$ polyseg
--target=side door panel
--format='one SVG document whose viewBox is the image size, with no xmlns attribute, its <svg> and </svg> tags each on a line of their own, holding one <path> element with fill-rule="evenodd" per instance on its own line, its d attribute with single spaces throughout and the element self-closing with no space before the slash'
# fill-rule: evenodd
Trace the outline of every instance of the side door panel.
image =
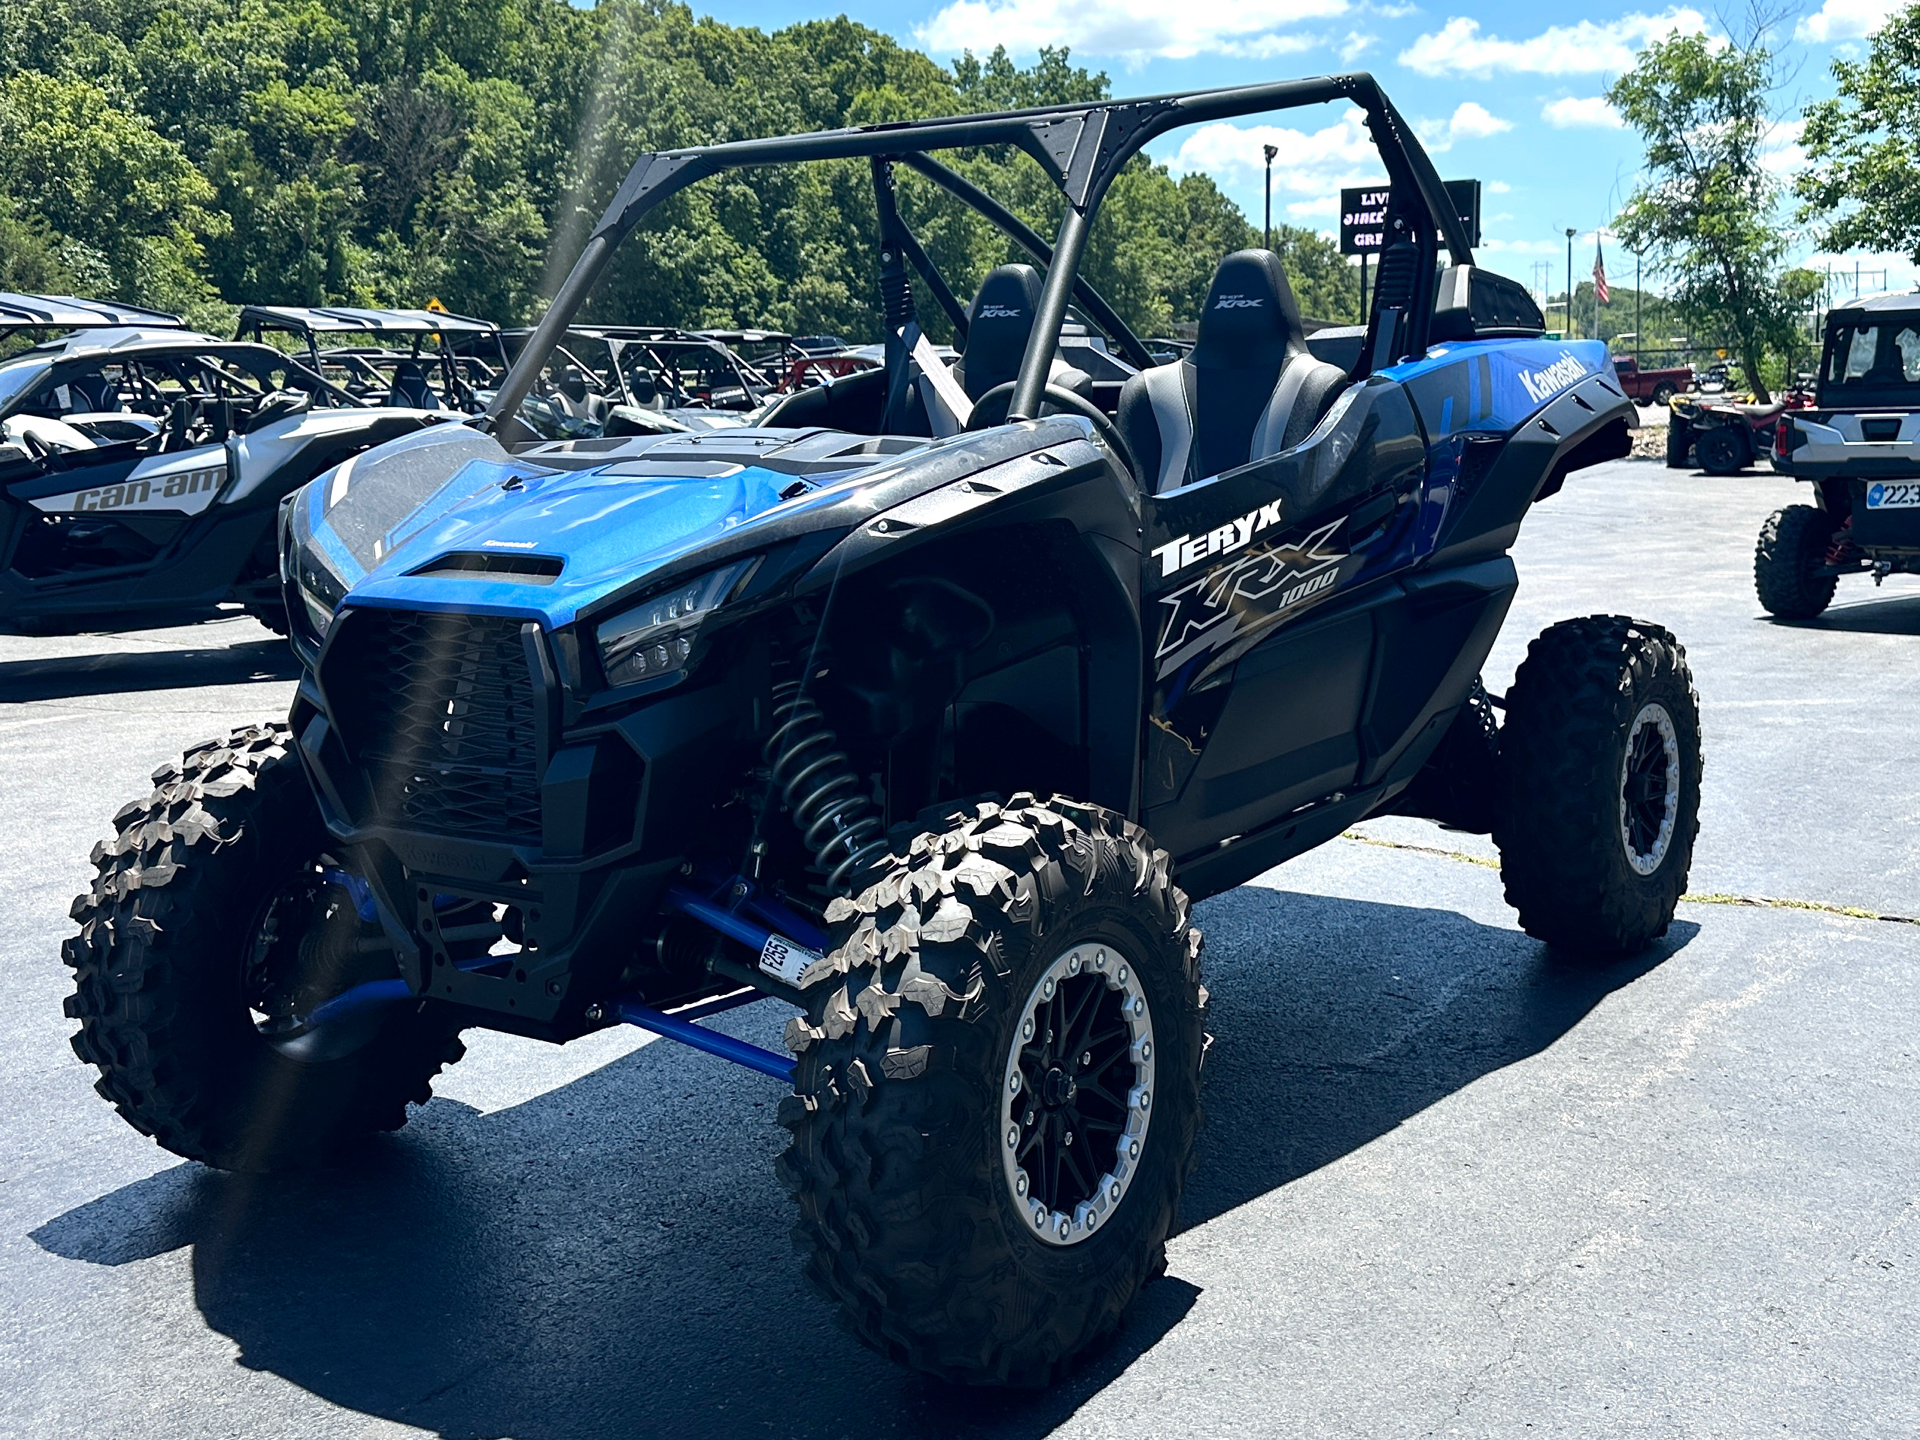
<svg viewBox="0 0 1920 1440">
<path fill-rule="evenodd" d="M 1392 382 L 1374 381 L 1348 391 L 1307 445 L 1148 501 L 1145 601 L 1151 683 L 1143 793 L 1145 823 L 1177 857 L 1191 855 L 1355 783 L 1363 757 L 1361 719 L 1376 672 L 1377 609 L 1393 583 L 1375 584 L 1417 559 L 1427 447 L 1405 392 Z"/>
</svg>

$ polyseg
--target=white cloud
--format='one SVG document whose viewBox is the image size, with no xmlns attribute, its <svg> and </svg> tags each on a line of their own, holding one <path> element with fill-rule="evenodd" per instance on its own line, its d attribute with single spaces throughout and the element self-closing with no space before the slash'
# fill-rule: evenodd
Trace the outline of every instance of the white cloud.
<svg viewBox="0 0 1920 1440">
<path fill-rule="evenodd" d="M 1220 122 L 1200 126 L 1184 137 L 1177 151 L 1166 162 L 1175 173 L 1205 172 L 1227 186 L 1259 187 L 1263 173 L 1263 146 L 1271 144 L 1279 151 L 1272 174 L 1276 193 L 1296 195 L 1313 208 L 1289 213 L 1328 214 L 1341 187 L 1380 183 L 1382 176 L 1377 153 L 1358 109 L 1347 110 L 1335 123 L 1310 132 L 1273 125 L 1236 125 Z"/>
<path fill-rule="evenodd" d="M 1761 158 L 1762 166 L 1777 175 L 1787 175 L 1806 167 L 1806 155 L 1800 141 L 1806 123 L 1801 118 L 1774 123 L 1762 145 Z"/>
<path fill-rule="evenodd" d="M 1428 76 L 1466 75 L 1486 77 L 1497 71 L 1554 75 L 1617 72 L 1631 67 L 1637 49 L 1674 31 L 1693 33 L 1708 29 L 1704 16 L 1691 8 L 1673 8 L 1656 14 L 1632 13 L 1604 23 L 1584 20 L 1572 25 L 1552 27 L 1529 39 L 1515 41 L 1482 34 L 1479 21 L 1461 16 L 1450 17 L 1439 31 L 1422 35 L 1397 57 L 1401 63 Z"/>
<path fill-rule="evenodd" d="M 1332 217 L 1339 213 L 1338 196 L 1329 195 L 1324 197 L 1290 203 L 1285 207 L 1288 214 L 1301 218 Z"/>
<path fill-rule="evenodd" d="M 1905 0 L 1825 0 L 1819 10 L 1801 19 L 1795 30 L 1795 39 L 1803 42 L 1828 43 L 1865 37 L 1877 32 L 1891 15 L 1905 8 Z"/>
<path fill-rule="evenodd" d="M 1567 97 L 1549 102 L 1542 107 L 1541 117 L 1556 128 L 1622 128 L 1624 121 L 1603 96 Z"/>
<path fill-rule="evenodd" d="M 1460 104 L 1448 119 L 1441 121 L 1421 121 L 1418 126 L 1423 142 L 1431 153 L 1445 153 L 1459 140 L 1485 138 L 1513 129 L 1512 122 L 1492 114 L 1476 102 L 1468 101 Z"/>
<path fill-rule="evenodd" d="M 1377 36 L 1356 31 L 1351 31 L 1339 47 L 1339 58 L 1343 64 L 1348 64 L 1357 59 L 1379 41 Z"/>
<path fill-rule="evenodd" d="M 1046 46 L 1070 46 L 1077 56 L 1112 56 L 1137 65 L 1156 58 L 1184 59 L 1206 54 L 1265 60 L 1307 49 L 1322 42 L 1292 28 L 1304 21 L 1328 19 L 1347 14 L 1350 0 L 1198 0 L 1171 7 L 1154 0 L 1117 0 L 1091 7 L 1062 0 L 951 0 L 912 33 L 921 45 L 937 53 L 987 52 L 1000 45 L 1017 54 L 1031 54 Z"/>
<path fill-rule="evenodd" d="M 1496 194 L 1507 194 L 1512 192 L 1513 187 L 1508 182 L 1496 180 L 1487 183 L 1486 188 L 1489 193 Z"/>
</svg>

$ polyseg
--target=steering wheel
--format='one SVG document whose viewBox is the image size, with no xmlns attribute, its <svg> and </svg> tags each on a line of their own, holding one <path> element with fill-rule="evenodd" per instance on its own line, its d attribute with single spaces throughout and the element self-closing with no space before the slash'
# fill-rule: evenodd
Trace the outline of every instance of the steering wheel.
<svg viewBox="0 0 1920 1440">
<path fill-rule="evenodd" d="M 1089 420 L 1102 441 L 1117 454 L 1138 484 L 1140 479 L 1139 465 L 1128 444 L 1113 421 L 1090 401 L 1076 393 L 1048 383 L 1043 389 L 1043 397 L 1058 408 L 1070 411 Z M 1004 422 L 1017 381 L 1008 381 L 990 388 L 975 403 L 963 430 L 967 432 L 979 431 Z"/>
</svg>

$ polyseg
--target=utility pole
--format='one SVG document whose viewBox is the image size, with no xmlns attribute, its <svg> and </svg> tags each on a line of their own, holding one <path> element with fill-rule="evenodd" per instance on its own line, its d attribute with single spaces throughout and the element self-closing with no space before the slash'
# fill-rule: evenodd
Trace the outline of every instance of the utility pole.
<svg viewBox="0 0 1920 1440">
<path fill-rule="evenodd" d="M 1272 144 L 1265 144 L 1263 148 L 1265 163 L 1265 209 L 1264 248 L 1270 251 L 1272 247 L 1271 182 L 1272 164 L 1278 153 L 1278 147 Z"/>
<path fill-rule="evenodd" d="M 1573 239 L 1576 233 L 1575 227 L 1568 227 L 1565 231 L 1567 241 L 1566 260 L 1566 339 L 1573 339 L 1574 296 L 1573 285 L 1571 278 Z"/>
<path fill-rule="evenodd" d="M 1642 288 L 1641 284 L 1643 251 L 1636 251 L 1635 320 L 1635 342 L 1634 355 L 1637 369 L 1643 343 L 1642 334 Z"/>
</svg>

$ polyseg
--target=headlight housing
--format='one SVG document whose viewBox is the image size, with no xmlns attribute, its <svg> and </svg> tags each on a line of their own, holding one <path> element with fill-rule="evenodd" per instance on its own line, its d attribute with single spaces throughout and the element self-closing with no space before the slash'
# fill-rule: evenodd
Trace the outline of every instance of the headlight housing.
<svg viewBox="0 0 1920 1440">
<path fill-rule="evenodd" d="M 339 572 L 339 567 L 323 554 L 313 532 L 313 509 L 331 472 L 283 499 L 280 532 L 280 567 L 284 593 L 288 593 L 289 605 L 296 595 L 301 609 L 289 617 L 317 643 L 324 639 L 335 613 L 351 585 Z"/>
<path fill-rule="evenodd" d="M 698 631 L 709 615 L 737 592 L 759 563 L 758 556 L 724 566 L 657 594 L 597 625 L 595 635 L 603 672 L 609 684 L 618 685 L 657 678 L 686 668 Z"/>
</svg>

